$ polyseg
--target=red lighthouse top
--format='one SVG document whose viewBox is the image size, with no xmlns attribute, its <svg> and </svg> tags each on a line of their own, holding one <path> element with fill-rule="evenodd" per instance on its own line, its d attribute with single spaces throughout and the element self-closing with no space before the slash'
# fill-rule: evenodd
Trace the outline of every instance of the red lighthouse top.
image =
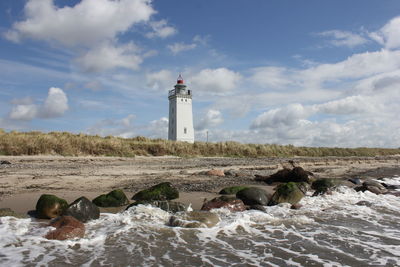
<svg viewBox="0 0 400 267">
<path fill-rule="evenodd" d="M 184 81 L 180 73 L 177 80 L 177 84 L 184 84 Z"/>
</svg>

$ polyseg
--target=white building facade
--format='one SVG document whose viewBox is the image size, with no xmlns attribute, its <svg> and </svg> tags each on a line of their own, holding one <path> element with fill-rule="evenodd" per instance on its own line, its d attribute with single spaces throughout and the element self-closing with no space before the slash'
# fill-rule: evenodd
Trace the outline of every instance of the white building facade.
<svg viewBox="0 0 400 267">
<path fill-rule="evenodd" d="M 174 87 L 174 89 L 169 91 L 168 97 L 169 101 L 169 120 L 168 139 L 178 141 L 186 141 L 184 142 L 194 143 L 194 130 L 193 126 L 192 103 L 192 95 L 191 90 L 188 90 L 180 74 L 177 83 Z"/>
</svg>

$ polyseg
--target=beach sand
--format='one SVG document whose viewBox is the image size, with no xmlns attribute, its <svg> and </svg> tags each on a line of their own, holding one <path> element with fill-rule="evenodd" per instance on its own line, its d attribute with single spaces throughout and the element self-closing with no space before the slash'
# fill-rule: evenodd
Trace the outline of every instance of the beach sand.
<svg viewBox="0 0 400 267">
<path fill-rule="evenodd" d="M 262 182 L 254 181 L 254 175 L 270 175 L 285 167 L 291 167 L 292 163 L 314 173 L 317 178 L 335 178 L 342 179 L 355 177 L 366 178 L 380 178 L 398 174 L 400 169 L 400 156 L 376 157 L 352 157 L 340 158 L 336 157 L 318 158 L 215 158 L 141 157 L 128 158 L 116 157 L 73 157 L 51 156 L 1 156 L 0 161 L 8 161 L 12 164 L 0 164 L 0 208 L 10 208 L 18 212 L 25 213 L 34 209 L 38 198 L 42 194 L 54 194 L 65 199 L 70 202 L 83 195 L 90 199 L 115 189 L 123 189 L 129 199 L 138 191 L 159 183 L 169 181 L 180 191 L 180 197 L 177 201 L 192 205 L 193 209 L 199 209 L 205 198 L 209 200 L 218 195 L 219 190 L 227 186 L 240 185 L 248 185 L 261 187 L 269 191 L 273 191 L 274 186 L 268 186 Z M 212 169 L 231 170 L 232 175 L 222 177 L 205 175 L 201 173 Z M 113 209 L 102 209 L 103 212 L 117 212 L 125 207 Z"/>
</svg>

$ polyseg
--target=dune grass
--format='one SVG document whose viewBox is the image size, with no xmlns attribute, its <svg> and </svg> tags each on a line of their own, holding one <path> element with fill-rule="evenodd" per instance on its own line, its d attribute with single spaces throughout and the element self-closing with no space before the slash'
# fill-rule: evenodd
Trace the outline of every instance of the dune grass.
<svg viewBox="0 0 400 267">
<path fill-rule="evenodd" d="M 336 156 L 340 157 L 353 156 L 379 156 L 400 154 L 400 149 L 378 148 L 338 148 L 316 147 L 296 147 L 292 145 L 258 144 L 243 144 L 236 142 L 220 142 L 216 143 L 196 142 L 193 145 L 185 142 L 178 142 L 159 139 L 151 139 L 144 137 L 137 137 L 128 139 L 111 136 L 104 137 L 81 134 L 74 134 L 66 132 L 53 132 L 47 133 L 35 132 L 6 132 L 0 129 L 0 155 L 52 155 L 75 156 L 84 156 L 88 155 L 97 156 L 117 156 L 132 157 L 136 155 L 153 156 L 160 156 L 169 155 L 185 157 L 208 156 L 235 157 L 292 157 L 296 156 L 313 157 Z"/>
</svg>

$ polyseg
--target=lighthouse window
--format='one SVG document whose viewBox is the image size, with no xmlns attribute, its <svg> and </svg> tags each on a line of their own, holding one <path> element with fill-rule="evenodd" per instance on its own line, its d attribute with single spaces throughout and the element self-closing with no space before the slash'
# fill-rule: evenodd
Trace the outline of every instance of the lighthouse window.
<svg viewBox="0 0 400 267">
<path fill-rule="evenodd" d="M 183 102 L 183 99 L 180 100 Z"/>
<path fill-rule="evenodd" d="M 187 134 L 187 128 L 185 126 L 184 130 L 184 134 Z"/>
<path fill-rule="evenodd" d="M 185 99 L 185 102 L 187 102 L 187 99 Z"/>
</svg>

